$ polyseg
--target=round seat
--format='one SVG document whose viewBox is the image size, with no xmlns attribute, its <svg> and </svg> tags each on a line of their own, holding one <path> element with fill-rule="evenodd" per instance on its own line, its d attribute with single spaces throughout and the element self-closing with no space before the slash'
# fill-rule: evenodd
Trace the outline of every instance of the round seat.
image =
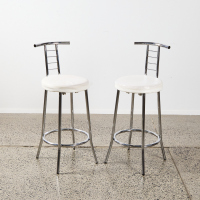
<svg viewBox="0 0 200 200">
<path fill-rule="evenodd" d="M 62 75 L 58 74 L 60 75 L 49 75 L 42 79 L 42 87 L 46 90 L 54 92 L 60 92 L 67 93 L 83 91 L 88 89 L 89 87 L 89 81 L 85 78 L 77 76 L 71 75 Z"/>
<path fill-rule="evenodd" d="M 145 75 L 131 75 L 133 76 L 128 76 L 122 77 L 116 80 L 115 82 L 115 86 L 118 90 L 126 92 L 135 93 L 152 93 L 161 91 L 162 87 L 162 81 L 158 78 L 153 77 Z"/>
</svg>

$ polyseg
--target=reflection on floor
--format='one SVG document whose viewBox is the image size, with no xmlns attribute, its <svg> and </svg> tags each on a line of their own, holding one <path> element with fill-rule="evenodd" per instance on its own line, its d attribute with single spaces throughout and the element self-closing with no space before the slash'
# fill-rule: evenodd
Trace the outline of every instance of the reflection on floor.
<svg viewBox="0 0 200 200">
<path fill-rule="evenodd" d="M 89 143 L 76 148 L 75 152 L 72 148 L 62 148 L 61 155 L 60 175 L 56 175 L 57 149 L 44 143 L 41 152 L 39 160 L 35 158 L 40 137 L 41 129 L 41 114 L 0 114 L 0 131 L 1 135 L 0 142 L 0 199 L 74 199 L 100 200 L 115 199 L 123 200 L 128 199 L 160 200 L 165 199 L 169 200 L 174 199 L 200 199 L 200 116 L 162 116 L 163 130 L 163 138 L 167 160 L 163 162 L 161 150 L 159 145 L 145 150 L 145 154 L 146 174 L 144 178 L 141 174 L 141 150 L 134 148 L 129 151 L 125 148 L 115 143 L 113 147 L 107 164 L 102 163 L 105 158 L 110 140 L 110 136 L 112 125 L 112 115 L 91 115 L 93 140 L 99 164 L 95 164 L 91 149 Z M 146 118 L 146 129 L 157 132 L 157 116 L 149 114 Z M 129 126 L 129 115 L 118 115 L 117 126 L 116 130 L 127 129 Z M 75 127 L 83 130 L 87 130 L 87 120 L 85 115 L 75 115 Z M 57 125 L 57 115 L 49 114 L 47 118 L 46 130 L 56 129 Z M 62 132 L 62 143 L 71 143 L 71 132 Z M 134 116 L 134 128 L 141 128 L 141 114 Z M 62 126 L 66 128 L 70 126 L 70 116 L 65 114 L 63 118 Z M 139 144 L 141 140 L 140 133 L 134 133 L 132 141 L 135 144 Z M 125 133 L 118 136 L 120 141 L 124 142 L 128 142 L 128 134 Z M 77 132 L 76 137 L 77 143 L 86 137 Z M 49 140 L 56 142 L 57 137 L 56 133 L 49 136 Z M 146 135 L 146 143 L 154 141 L 153 136 Z"/>
</svg>

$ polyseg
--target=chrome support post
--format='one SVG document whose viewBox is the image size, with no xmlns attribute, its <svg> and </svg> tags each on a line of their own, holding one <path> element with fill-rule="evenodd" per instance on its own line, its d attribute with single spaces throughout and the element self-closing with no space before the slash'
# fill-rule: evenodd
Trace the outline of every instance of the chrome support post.
<svg viewBox="0 0 200 200">
<path fill-rule="evenodd" d="M 130 121 L 130 130 L 133 129 L 133 116 L 134 102 L 134 93 L 132 93 L 131 106 Z M 133 131 L 130 131 L 128 144 L 130 145 L 131 144 L 132 132 Z M 128 150 L 130 150 L 130 146 L 129 145 Z"/>
<path fill-rule="evenodd" d="M 87 116 L 88 124 L 89 132 L 90 142 L 92 150 L 95 160 L 96 164 L 98 164 L 97 158 L 96 155 L 93 144 L 92 140 L 91 125 L 90 117 L 89 104 L 88 96 L 88 92 L 89 91 L 85 90 L 85 98 L 86 104 Z"/>
<path fill-rule="evenodd" d="M 149 55 L 148 57 L 149 53 L 149 45 L 147 45 L 146 53 L 146 57 L 145 68 L 145 73 L 147 76 L 148 63 L 148 59 Z"/>
<path fill-rule="evenodd" d="M 75 144 L 75 140 L 74 129 L 74 113 L 73 98 L 73 93 L 70 93 L 70 97 L 71 111 L 71 120 L 72 134 L 72 138 L 73 144 Z M 75 146 L 73 148 L 75 151 Z"/>
<path fill-rule="evenodd" d="M 49 74 L 48 63 L 47 51 L 47 48 L 45 44 L 44 47 L 45 60 L 46 72 L 46 76 L 50 75 Z"/>
<path fill-rule="evenodd" d="M 43 113 L 42 126 L 41 137 L 37 153 L 36 157 L 38 160 L 40 152 L 42 145 L 43 141 L 43 137 L 45 129 L 45 124 L 46 114 L 47 100 L 47 96 L 48 92 L 49 91 L 45 90 L 44 95 L 44 100 L 43 109 Z"/>
<path fill-rule="evenodd" d="M 160 46 L 158 46 L 157 57 L 157 63 L 156 76 L 158 79 L 159 71 L 159 66 L 160 52 Z"/>
<path fill-rule="evenodd" d="M 56 54 L 57 64 L 58 74 L 60 74 L 60 68 L 59 59 L 58 48 L 58 44 L 55 44 L 55 48 Z"/>
<path fill-rule="evenodd" d="M 142 174 L 144 177 L 145 173 L 145 166 L 144 149 L 145 143 L 144 145 L 145 141 L 145 94 L 143 94 L 142 97 Z"/>
<path fill-rule="evenodd" d="M 164 149 L 162 137 L 162 131 L 161 116 L 161 111 L 160 96 L 160 92 L 158 92 L 157 95 L 158 109 L 158 118 L 159 130 L 160 140 L 161 148 L 163 156 L 163 159 L 166 160 L 165 150 Z"/>
<path fill-rule="evenodd" d="M 116 121 L 117 115 L 118 106 L 119 98 L 120 91 L 118 89 L 117 92 L 116 99 L 115 108 L 113 122 L 112 130 L 111 139 L 109 147 L 106 158 L 104 162 L 106 165 L 110 154 L 113 143 L 115 130 Z"/>
<path fill-rule="evenodd" d="M 63 93 L 59 92 L 59 107 L 58 111 L 59 109 L 58 114 L 58 150 L 57 165 L 57 174 L 59 174 L 60 165 L 60 161 L 61 145 L 61 130 L 62 132 L 61 128 L 61 124 L 62 116 L 61 118 L 62 112 L 62 94 Z"/>
</svg>

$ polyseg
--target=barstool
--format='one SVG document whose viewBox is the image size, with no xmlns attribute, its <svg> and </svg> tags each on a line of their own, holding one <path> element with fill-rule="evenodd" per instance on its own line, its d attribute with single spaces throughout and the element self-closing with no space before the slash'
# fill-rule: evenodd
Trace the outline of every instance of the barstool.
<svg viewBox="0 0 200 200">
<path fill-rule="evenodd" d="M 45 90 L 44 95 L 43 116 L 41 137 L 36 157 L 38 160 L 43 141 L 51 145 L 58 146 L 57 167 L 57 174 L 59 174 L 60 164 L 60 155 L 62 146 L 69 147 L 73 147 L 74 150 L 76 146 L 81 145 L 86 143 L 86 142 L 90 141 L 91 146 L 94 157 L 96 164 L 98 163 L 97 159 L 92 140 L 91 125 L 89 107 L 88 95 L 88 91 L 89 83 L 87 79 L 82 77 L 71 75 L 60 75 L 60 67 L 58 49 L 58 45 L 68 45 L 71 43 L 67 41 L 68 42 L 50 42 L 38 44 L 34 44 L 34 47 L 44 46 L 45 61 L 46 67 L 46 77 L 42 79 L 42 86 Z M 73 97 L 73 93 L 82 92 L 80 91 L 85 91 L 85 96 L 87 116 L 88 124 L 89 131 L 88 132 L 78 129 L 74 128 L 74 118 Z M 45 123 L 46 115 L 47 99 L 47 95 L 48 91 L 53 92 L 59 92 L 59 98 L 58 121 L 58 129 L 52 130 L 45 133 Z M 65 93 L 70 93 L 71 113 L 71 128 L 61 128 L 62 106 L 62 95 L 67 94 Z M 61 144 L 61 131 L 72 131 L 72 144 Z M 87 139 L 79 143 L 75 143 L 75 138 L 74 133 L 76 131 L 85 134 L 87 137 Z M 58 144 L 53 143 L 49 141 L 44 137 L 48 135 L 55 132 L 58 132 Z M 58 75 L 49 75 L 49 70 L 52 70 L 55 69 L 58 71 Z M 46 46 L 55 45 L 55 49 L 48 50 Z M 55 63 L 57 68 L 49 68 L 49 65 Z M 49 62 L 48 59 L 54 59 L 56 60 L 53 62 Z M 48 55 L 51 51 L 51 55 L 49 57 Z"/>
<path fill-rule="evenodd" d="M 144 148 L 146 147 L 150 147 L 160 143 L 163 157 L 164 160 L 166 160 L 165 152 L 164 150 L 162 138 L 161 112 L 160 99 L 160 92 L 162 88 L 162 81 L 158 78 L 159 70 L 160 46 L 165 48 L 170 49 L 170 46 L 165 45 L 157 43 L 147 42 L 135 42 L 134 45 L 147 45 L 146 54 L 145 75 L 137 75 L 121 77 L 115 81 L 115 86 L 117 89 L 116 101 L 114 113 L 113 124 L 112 128 L 111 139 L 108 151 L 104 163 L 106 164 L 108 160 L 114 140 L 117 143 L 128 147 L 128 150 L 130 150 L 130 147 L 138 147 L 142 149 L 142 175 L 145 175 L 145 171 Z M 118 106 L 120 91 L 128 93 L 132 93 L 131 105 L 130 120 L 130 128 L 125 130 L 121 130 L 115 133 L 115 127 L 116 123 Z M 145 129 L 145 97 L 147 93 L 157 93 L 158 113 L 159 135 L 151 131 Z M 134 94 L 142 95 L 142 129 L 133 129 L 133 120 L 134 98 Z M 132 132 L 142 132 L 142 145 L 135 145 L 131 144 Z M 123 143 L 117 140 L 115 136 L 126 132 L 130 132 L 129 135 L 128 143 Z M 145 132 L 157 137 L 157 141 L 153 143 L 149 144 L 145 144 L 144 139 L 145 141 Z M 147 76 L 147 70 L 151 70 L 156 71 L 156 78 L 151 76 Z M 157 67 L 155 69 L 149 68 L 149 64 L 154 65 Z M 157 60 L 157 62 L 148 62 L 149 58 Z M 153 50 L 149 48 L 151 46 L 156 46 L 157 50 Z"/>
</svg>

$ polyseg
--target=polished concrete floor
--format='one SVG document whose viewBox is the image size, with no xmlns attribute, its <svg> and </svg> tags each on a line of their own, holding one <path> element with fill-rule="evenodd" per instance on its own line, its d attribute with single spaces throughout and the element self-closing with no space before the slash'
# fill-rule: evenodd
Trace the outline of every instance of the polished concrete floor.
<svg viewBox="0 0 200 200">
<path fill-rule="evenodd" d="M 132 199 L 157 200 L 200 199 L 200 116 L 162 116 L 163 130 L 163 137 L 167 160 L 163 162 L 160 145 L 145 150 L 145 160 L 146 174 L 143 178 L 141 174 L 141 149 L 132 148 L 129 152 L 126 148 L 114 143 L 107 165 L 103 163 L 105 158 L 110 140 L 110 136 L 112 125 L 112 115 L 91 115 L 93 140 L 99 164 L 95 164 L 91 149 L 89 143 L 75 149 L 69 148 L 62 148 L 61 155 L 61 159 L 60 174 L 56 176 L 57 149 L 44 143 L 38 160 L 35 158 L 40 137 L 42 116 L 41 114 L 0 114 L 0 199 L 27 199 L 48 199 L 53 200 L 60 199 L 73 199 L 102 200 L 113 199 L 118 200 Z M 146 129 L 157 132 L 157 116 L 149 114 L 146 118 Z M 127 129 L 129 126 L 129 115 L 118 115 L 117 125 L 116 130 Z M 85 115 L 75 115 L 75 127 L 79 129 L 87 130 L 87 121 Z M 57 129 L 57 115 L 49 114 L 47 116 L 46 130 Z M 63 132 L 62 143 L 71 143 L 71 132 Z M 141 128 L 141 115 L 134 115 L 134 128 Z M 65 114 L 62 119 L 62 123 L 63 127 L 70 127 L 70 116 Z M 139 133 L 134 133 L 132 140 L 134 144 L 140 144 L 141 138 Z M 127 142 L 129 134 L 125 133 L 118 137 L 120 141 Z M 76 141 L 81 141 L 86 137 L 76 132 Z M 153 136 L 146 135 L 146 143 L 154 141 Z M 57 141 L 56 133 L 47 137 L 52 141 Z"/>
</svg>

